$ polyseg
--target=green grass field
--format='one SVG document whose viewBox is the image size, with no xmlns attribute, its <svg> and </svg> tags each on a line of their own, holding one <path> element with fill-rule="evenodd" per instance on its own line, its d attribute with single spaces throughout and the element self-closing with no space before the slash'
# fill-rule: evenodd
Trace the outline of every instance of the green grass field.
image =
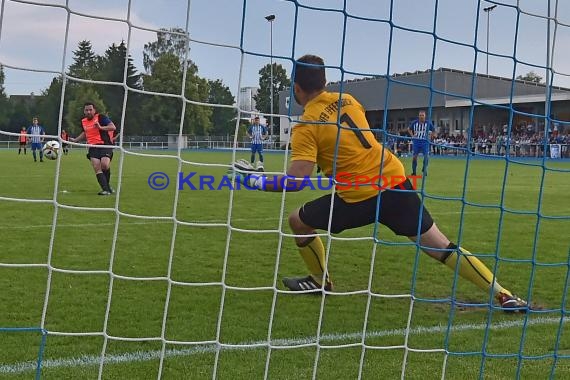
<svg viewBox="0 0 570 380">
<path fill-rule="evenodd" d="M 177 159 L 116 153 L 113 163 L 112 185 L 116 188 L 122 162 L 122 181 L 117 195 L 97 197 L 98 184 L 82 149 L 76 149 L 62 159 L 57 190 L 54 194 L 57 161 L 34 163 L 30 154 L 19 157 L 14 150 L 0 150 L 0 244 L 0 379 L 34 379 L 38 354 L 42 351 L 41 379 L 97 379 L 103 346 L 106 354 L 102 375 L 106 379 L 153 379 L 159 375 L 161 350 L 166 350 L 161 374 L 163 379 L 243 379 L 272 379 L 357 379 L 387 379 L 400 378 L 405 364 L 405 379 L 441 379 L 443 370 L 447 379 L 570 378 L 569 272 L 570 264 L 570 162 L 548 162 L 546 172 L 537 160 L 506 164 L 504 160 L 471 160 L 466 173 L 466 159 L 432 159 L 425 187 L 427 206 L 442 231 L 494 267 L 501 284 L 546 309 L 526 316 L 505 314 L 488 306 L 489 295 L 461 279 L 454 287 L 454 273 L 421 253 L 382 226 L 377 232 L 378 245 L 373 241 L 374 226 L 344 232 L 332 238 L 329 262 L 336 292 L 325 297 L 284 293 L 281 277 L 307 274 L 287 225 L 287 215 L 303 203 L 324 193 L 315 191 L 283 194 L 251 191 L 174 191 L 177 171 L 222 176 L 226 168 L 199 164 L 229 164 L 232 152 L 184 152 L 181 167 Z M 150 173 L 162 171 L 172 179 L 167 190 L 152 191 L 147 182 Z M 284 155 L 266 153 L 266 170 L 282 170 Z M 44 200 L 44 202 L 20 202 L 4 199 Z M 39 331 L 44 317 L 46 336 Z M 43 314 L 48 283 L 49 301 Z"/>
</svg>

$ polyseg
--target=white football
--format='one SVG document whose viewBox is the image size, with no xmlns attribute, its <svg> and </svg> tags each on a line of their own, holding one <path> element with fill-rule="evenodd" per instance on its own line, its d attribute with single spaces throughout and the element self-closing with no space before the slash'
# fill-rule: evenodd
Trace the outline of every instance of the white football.
<svg viewBox="0 0 570 380">
<path fill-rule="evenodd" d="M 45 143 L 42 150 L 43 152 L 44 157 L 48 159 L 53 160 L 57 159 L 58 155 L 59 155 L 60 145 L 58 141 L 53 140 Z"/>
</svg>

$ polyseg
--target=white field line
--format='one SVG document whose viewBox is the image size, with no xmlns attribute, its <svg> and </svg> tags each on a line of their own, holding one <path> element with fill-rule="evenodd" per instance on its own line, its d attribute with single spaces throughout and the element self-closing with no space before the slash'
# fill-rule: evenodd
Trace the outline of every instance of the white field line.
<svg viewBox="0 0 570 380">
<path fill-rule="evenodd" d="M 58 223 L 57 228 L 86 227 L 109 226 L 114 226 L 116 223 L 89 223 L 67 224 Z M 52 228 L 52 224 L 38 224 L 36 225 L 12 226 L 6 225 L 4 226 L 0 225 L 0 230 L 21 229 L 48 228 Z M 133 222 L 120 222 L 120 225 L 140 225 L 159 224 L 163 224 L 174 223 L 170 220 L 147 220 L 149 221 Z M 217 220 L 195 221 L 190 221 L 184 220 L 181 222 L 198 223 L 226 223 L 228 220 Z M 230 220 L 241 222 L 252 221 L 253 219 L 249 218 L 233 218 Z M 255 219 L 257 221 L 271 221 L 277 219 Z"/>
<path fill-rule="evenodd" d="M 256 342 L 245 342 L 219 347 L 213 344 L 209 344 L 182 349 L 170 349 L 165 351 L 165 358 L 178 357 L 184 357 L 207 353 L 214 353 L 218 349 L 236 351 L 242 351 L 267 347 L 269 342 L 263 341 Z M 42 361 L 42 367 L 48 369 L 95 366 L 100 364 L 100 356 L 90 355 L 85 355 L 73 358 L 47 359 Z M 136 351 L 128 353 L 109 355 L 105 356 L 105 364 L 119 364 L 151 361 L 160 358 L 161 350 L 152 351 Z M 0 374 L 20 374 L 36 370 L 37 362 L 32 361 L 0 365 Z M 282 347 L 315 344 L 317 338 L 313 336 L 304 338 L 278 339 L 272 341 L 271 346 Z M 320 343 L 332 343 L 340 341 L 361 339 L 362 333 L 345 333 L 341 334 L 326 334 L 320 336 Z M 445 333 L 448 328 L 445 324 L 434 326 L 420 326 L 409 329 L 409 334 L 416 335 L 426 334 Z M 366 334 L 366 338 L 374 338 L 406 335 L 406 329 L 392 329 L 388 330 L 371 331 Z M 523 319 L 505 321 L 490 325 L 488 329 L 497 330 L 517 327 L 521 327 L 525 324 Z M 487 324 L 465 324 L 455 325 L 450 328 L 450 332 L 459 332 L 481 330 L 487 329 Z M 560 324 L 560 318 L 547 317 L 540 317 L 527 320 L 526 326 L 535 325 Z M 570 319 L 566 318 L 562 323 L 568 323 Z M 443 348 L 438 350 L 444 352 Z"/>
<path fill-rule="evenodd" d="M 44 228 L 51 228 L 52 224 L 30 224 L 28 225 L 17 226 L 11 225 L 0 225 L 0 230 L 10 230 Z M 116 223 L 92 223 L 66 224 L 58 223 L 57 228 L 86 227 L 109 226 L 114 226 Z M 169 220 L 147 220 L 149 221 L 133 222 L 119 222 L 123 225 L 137 225 L 156 224 L 173 223 Z M 195 221 L 181 220 L 181 222 L 197 223 L 213 223 L 211 224 L 227 223 L 226 219 L 223 220 L 219 219 L 217 220 L 197 220 Z M 485 209 L 487 210 L 471 211 L 466 211 L 465 215 L 476 214 L 483 214 L 498 211 L 495 209 Z M 443 212 L 434 213 L 435 216 L 440 215 L 458 215 L 462 213 L 459 211 L 441 211 Z M 255 220 L 251 218 L 231 218 L 231 222 L 249 222 Z M 266 222 L 277 221 L 277 218 L 256 218 L 255 222 Z"/>
</svg>

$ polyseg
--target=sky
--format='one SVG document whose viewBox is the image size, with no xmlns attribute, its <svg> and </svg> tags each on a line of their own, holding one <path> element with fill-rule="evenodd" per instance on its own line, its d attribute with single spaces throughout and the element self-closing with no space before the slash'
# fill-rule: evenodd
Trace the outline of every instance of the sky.
<svg viewBox="0 0 570 380">
<path fill-rule="evenodd" d="M 5 89 L 8 95 L 38 93 L 48 87 L 54 75 L 70 65 L 79 40 L 90 40 L 97 54 L 102 54 L 109 45 L 126 40 L 138 71 L 143 71 L 142 54 L 144 44 L 156 40 L 155 29 L 177 27 L 188 28 L 190 39 L 190 57 L 198 66 L 200 75 L 209 79 L 221 79 L 236 96 L 240 87 L 258 86 L 259 69 L 270 62 L 270 55 L 291 74 L 291 59 L 308 53 L 322 56 L 327 65 L 336 67 L 327 69 L 327 80 L 332 81 L 372 75 L 381 75 L 444 67 L 486 73 L 487 29 L 487 15 L 483 8 L 494 4 L 498 5 L 489 15 L 489 74 L 510 78 L 533 70 L 545 78 L 547 57 L 547 4 L 551 2 L 551 17 L 557 17 L 550 24 L 550 56 L 555 73 L 551 84 L 570 88 L 570 10 L 570 1 L 503 0 L 491 2 L 476 0 L 345 0 L 328 0 L 66 0 L 34 0 L 35 5 L 23 0 L 5 0 L 1 15 L 0 44 L 0 64 L 5 66 Z M 271 25 L 264 17 L 270 14 L 277 16 Z M 96 17 L 112 18 L 117 20 L 104 20 Z"/>
</svg>

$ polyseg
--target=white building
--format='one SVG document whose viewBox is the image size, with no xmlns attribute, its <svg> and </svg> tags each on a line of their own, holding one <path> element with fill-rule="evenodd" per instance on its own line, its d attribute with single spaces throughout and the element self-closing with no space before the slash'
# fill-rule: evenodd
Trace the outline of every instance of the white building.
<svg viewBox="0 0 570 380">
<path fill-rule="evenodd" d="M 239 108 L 244 112 L 258 112 L 256 108 L 256 103 L 254 97 L 258 91 L 258 87 L 240 87 L 239 102 Z"/>
</svg>

